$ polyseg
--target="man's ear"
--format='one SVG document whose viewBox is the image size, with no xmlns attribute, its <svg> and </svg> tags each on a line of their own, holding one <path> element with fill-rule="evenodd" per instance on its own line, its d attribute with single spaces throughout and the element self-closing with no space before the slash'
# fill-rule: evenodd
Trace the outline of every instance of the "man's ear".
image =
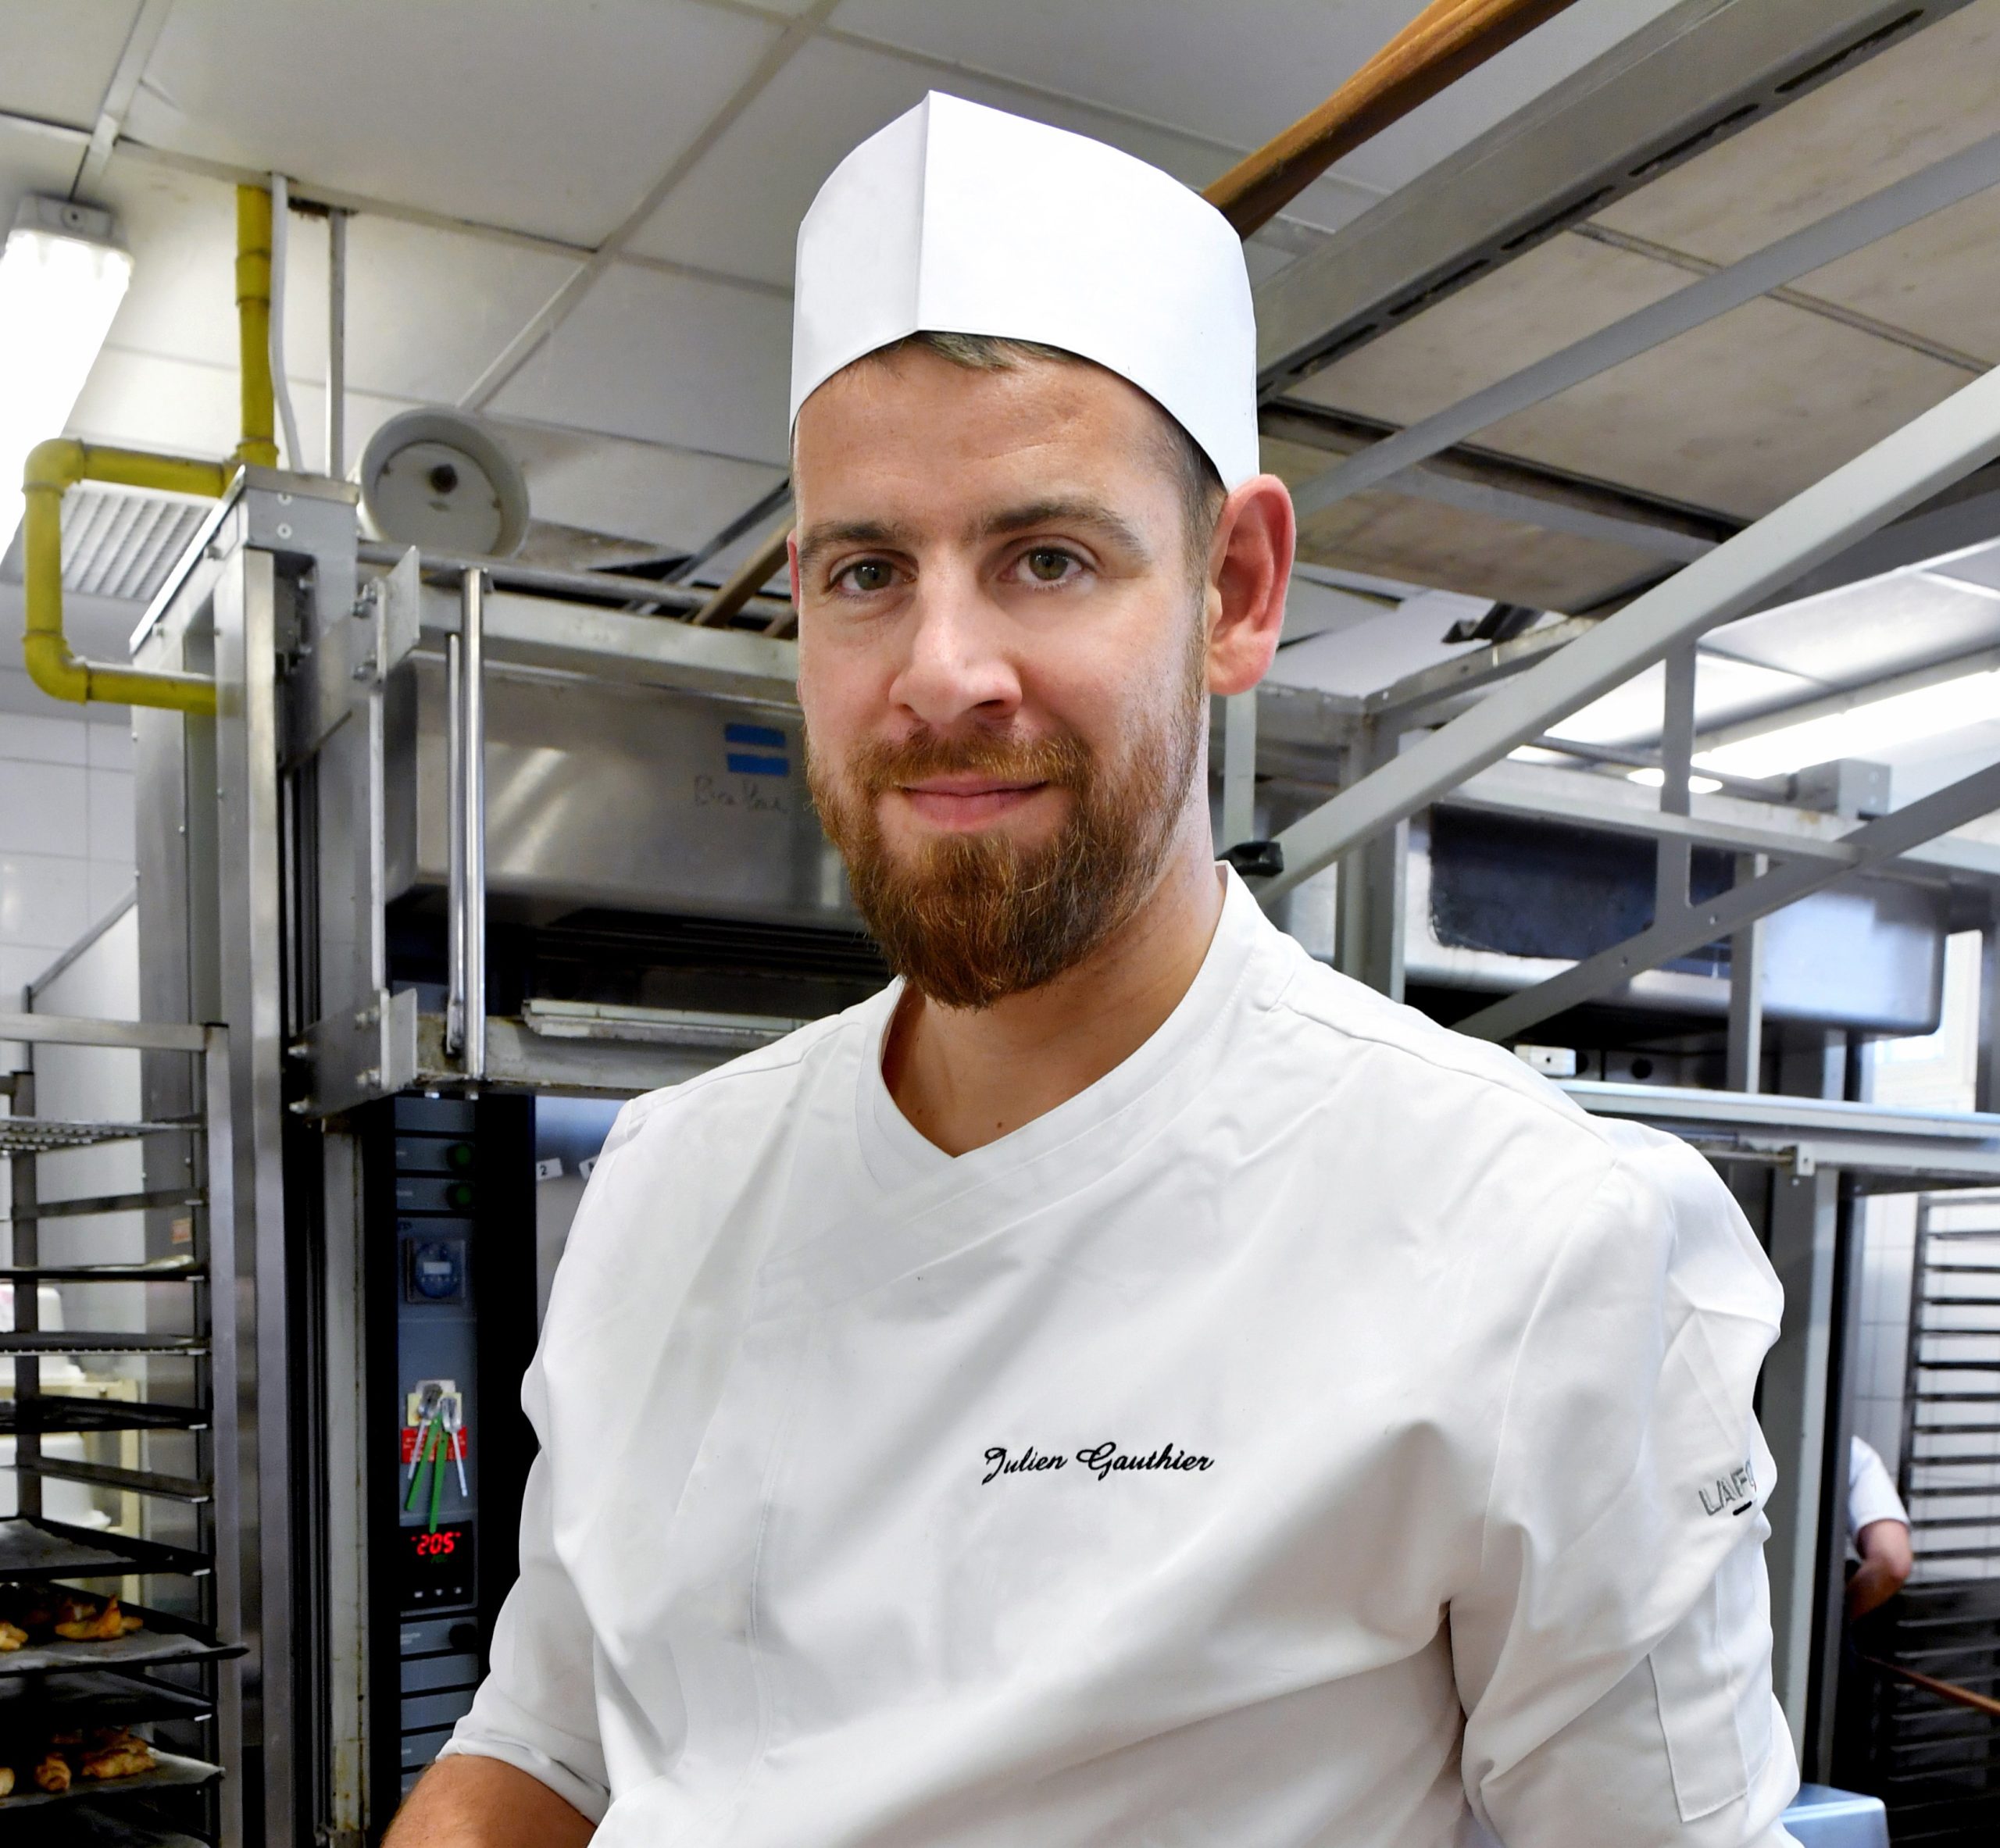
<svg viewBox="0 0 2000 1848">
<path fill-rule="evenodd" d="M 1209 591 L 1208 686 L 1212 693 L 1227 696 L 1249 690 L 1261 680 L 1270 665 L 1283 625 L 1295 537 L 1295 516 L 1288 491 L 1278 476 L 1263 473 L 1245 482 L 1228 494 L 1220 515 L 1211 552 Z"/>
</svg>

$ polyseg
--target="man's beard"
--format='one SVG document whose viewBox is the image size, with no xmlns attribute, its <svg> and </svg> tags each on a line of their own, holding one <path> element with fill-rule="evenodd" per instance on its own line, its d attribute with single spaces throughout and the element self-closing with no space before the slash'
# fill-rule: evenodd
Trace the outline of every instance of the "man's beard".
<svg viewBox="0 0 2000 1848">
<path fill-rule="evenodd" d="M 808 777 L 823 826 L 845 860 L 855 901 L 893 970 L 932 1001 L 970 1010 L 1041 986 L 1082 963 L 1133 915 L 1156 883 L 1171 852 L 1199 756 L 1206 704 L 1199 652 L 1170 708 L 1152 716 L 1120 764 L 1108 768 L 1072 734 L 1028 740 L 995 732 L 949 737 L 923 732 L 898 743 L 870 743 L 838 772 L 807 750 Z M 894 851 L 882 837 L 879 801 L 892 788 L 945 773 L 969 773 L 1006 782 L 1045 783 L 1070 793 L 1070 813 L 1045 844 L 1024 848 L 999 830 L 931 838 L 909 854 Z"/>
</svg>

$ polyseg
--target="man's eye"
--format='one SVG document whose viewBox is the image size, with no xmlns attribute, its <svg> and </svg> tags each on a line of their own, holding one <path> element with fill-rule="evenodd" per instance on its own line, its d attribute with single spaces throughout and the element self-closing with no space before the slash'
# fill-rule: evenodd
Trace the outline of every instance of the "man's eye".
<svg viewBox="0 0 2000 1848">
<path fill-rule="evenodd" d="M 1023 561 L 1028 574 L 1038 581 L 1048 583 L 1060 582 L 1076 565 L 1077 561 L 1070 553 L 1052 548 L 1037 548 L 1024 555 Z"/>
<path fill-rule="evenodd" d="M 852 590 L 861 593 L 873 593 L 889 588 L 894 580 L 893 568 L 884 560 L 864 560 L 845 569 L 840 575 L 840 580 Z"/>
</svg>

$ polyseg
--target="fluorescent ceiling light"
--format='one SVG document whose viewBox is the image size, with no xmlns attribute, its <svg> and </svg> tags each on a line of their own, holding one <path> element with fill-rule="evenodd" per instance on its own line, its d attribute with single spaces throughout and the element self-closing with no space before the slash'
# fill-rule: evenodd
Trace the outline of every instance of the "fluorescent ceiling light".
<svg viewBox="0 0 2000 1848">
<path fill-rule="evenodd" d="M 1749 778 L 1768 777 L 1839 759 L 1861 758 L 1918 739 L 1937 737 L 2000 717 L 2000 669 L 1962 676 L 1770 730 L 1698 754 L 1694 761 L 1705 769 Z"/>
<path fill-rule="evenodd" d="M 1657 767 L 1641 767 L 1627 771 L 1627 777 L 1634 783 L 1651 788 L 1662 788 L 1665 782 L 1665 771 Z M 1722 783 L 1712 777 L 1691 773 L 1688 779 L 1688 787 L 1691 794 L 1704 794 L 1716 793 L 1723 787 Z"/>
<path fill-rule="evenodd" d="M 27 453 L 39 442 L 62 434 L 109 331 L 130 278 L 131 259 L 116 242 L 110 214 L 58 200 L 31 197 L 23 200 L 0 259 L 0 552 L 10 543 L 22 514 L 21 478 Z"/>
</svg>

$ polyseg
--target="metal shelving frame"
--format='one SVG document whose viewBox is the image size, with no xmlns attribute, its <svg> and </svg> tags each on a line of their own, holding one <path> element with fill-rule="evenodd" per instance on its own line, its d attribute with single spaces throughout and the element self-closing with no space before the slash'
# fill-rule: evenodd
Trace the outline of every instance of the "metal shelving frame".
<svg viewBox="0 0 2000 1848">
<path fill-rule="evenodd" d="M 229 1044 L 224 1027 L 0 1014 L 0 1041 L 190 1055 L 198 1071 L 192 1112 L 168 1122 L 66 1123 L 37 1115 L 33 1070 L 0 1078 L 11 1113 L 0 1118 L 0 1152 L 11 1158 L 11 1247 L 0 1280 L 14 1283 L 14 1326 L 0 1332 L 0 1355 L 12 1356 L 14 1394 L 0 1422 L 15 1436 L 18 1518 L 0 1525 L 22 1539 L 30 1527 L 48 1538 L 55 1557 L 37 1576 L 98 1581 L 122 1574 L 91 1561 L 95 1554 L 114 1554 L 128 1574 L 184 1579 L 194 1611 L 148 1627 L 161 1643 L 146 1659 L 123 1660 L 113 1645 L 54 1646 L 37 1653 L 61 1657 L 31 1671 L 49 1692 L 87 1693 L 112 1681 L 205 1728 L 217 1776 L 197 1773 L 196 1762 L 162 1753 L 175 1771 L 148 1783 L 202 1787 L 202 1835 L 220 1848 L 243 1843 L 239 1570 L 231 1543 L 240 1512 L 233 1417 L 237 1390 L 236 1325 L 227 1290 L 234 1225 Z M 44 1201 L 39 1184 L 39 1156 L 98 1143 L 168 1137 L 184 1138 L 191 1151 L 187 1183 L 134 1193 Z M 191 1243 L 185 1261 L 152 1264 L 42 1262 L 43 1223 L 85 1215 L 184 1208 Z M 44 1283 L 180 1285 L 188 1292 L 184 1332 L 51 1331 L 40 1328 L 39 1286 Z M 189 1361 L 192 1386 L 186 1404 L 75 1400 L 42 1391 L 41 1363 L 48 1354 L 169 1354 Z M 45 1518 L 43 1485 L 48 1478 L 79 1482 L 138 1498 L 143 1529 L 159 1504 L 176 1505 L 175 1532 L 193 1535 L 193 1546 L 168 1545 L 148 1535 L 75 1529 Z M 54 1431 L 185 1432 L 191 1440 L 195 1468 L 189 1475 L 48 1457 L 41 1440 Z M 143 1794 L 136 1783 L 73 1787 L 70 1800 L 89 1803 L 108 1839 L 117 1839 L 124 1800 Z M 143 1671 L 170 1665 L 196 1682 L 159 1682 Z M 67 1543 L 77 1564 L 65 1570 L 60 1557 Z M 133 1841 L 152 1840 L 149 1823 L 131 1833 Z M 184 1632 L 184 1648 L 165 1639 Z"/>
</svg>

